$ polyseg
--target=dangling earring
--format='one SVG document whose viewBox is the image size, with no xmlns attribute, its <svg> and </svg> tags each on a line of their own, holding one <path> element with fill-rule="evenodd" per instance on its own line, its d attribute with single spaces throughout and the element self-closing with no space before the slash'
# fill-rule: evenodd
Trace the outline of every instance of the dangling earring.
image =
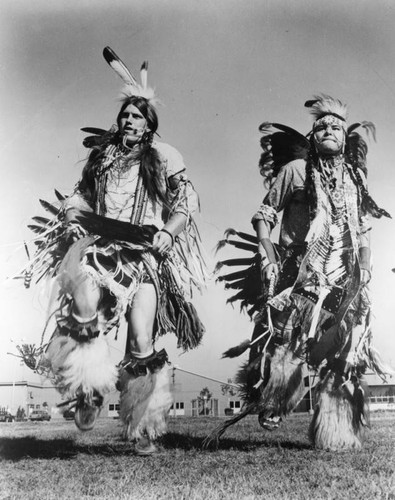
<svg viewBox="0 0 395 500">
<path fill-rule="evenodd" d="M 343 156 L 345 152 L 346 140 L 346 133 L 344 129 L 343 130 L 343 141 L 342 146 L 341 153 Z"/>
</svg>

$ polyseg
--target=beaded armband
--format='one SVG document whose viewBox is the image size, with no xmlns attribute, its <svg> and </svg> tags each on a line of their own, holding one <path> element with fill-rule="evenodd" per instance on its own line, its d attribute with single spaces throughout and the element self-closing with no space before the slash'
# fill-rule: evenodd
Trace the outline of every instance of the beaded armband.
<svg viewBox="0 0 395 500">
<path fill-rule="evenodd" d="M 252 223 L 255 224 L 258 220 L 263 220 L 267 223 L 273 228 L 278 222 L 278 218 L 276 210 L 272 207 L 268 205 L 262 203 L 258 210 L 254 215 L 252 219 Z"/>
</svg>

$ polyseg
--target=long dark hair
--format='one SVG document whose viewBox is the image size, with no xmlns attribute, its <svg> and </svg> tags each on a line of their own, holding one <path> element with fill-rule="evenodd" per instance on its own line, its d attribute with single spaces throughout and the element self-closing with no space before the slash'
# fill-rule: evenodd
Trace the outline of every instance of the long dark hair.
<svg viewBox="0 0 395 500">
<path fill-rule="evenodd" d="M 152 141 L 153 136 L 158 128 L 158 117 L 155 109 L 146 98 L 139 96 L 131 96 L 126 98 L 122 101 L 122 105 L 117 117 L 117 121 L 118 129 L 120 129 L 120 122 L 121 116 L 123 112 L 127 106 L 132 105 L 136 107 L 142 114 L 146 120 L 149 130 L 150 131 L 143 134 L 147 137 L 143 137 L 143 142 L 147 142 Z"/>
<path fill-rule="evenodd" d="M 355 132 L 346 136 L 345 141 L 345 153 L 344 151 L 345 160 L 351 167 L 351 178 L 359 191 L 360 201 L 358 209 L 362 215 L 368 213 L 377 218 L 383 216 L 391 218 L 390 214 L 378 206 L 369 193 L 361 175 L 361 171 L 367 177 L 366 159 L 368 148 L 366 143 L 360 135 Z M 306 179 L 305 183 L 306 193 L 309 205 L 310 219 L 313 220 L 316 215 L 317 209 L 317 195 L 314 184 L 313 175 L 313 171 L 317 166 L 319 158 L 314 145 L 313 135 L 310 136 L 310 148 L 306 162 Z"/>
<path fill-rule="evenodd" d="M 118 131 L 112 135 L 110 141 L 103 144 L 92 149 L 87 162 L 83 170 L 82 178 L 78 186 L 79 190 L 84 194 L 88 202 L 92 205 L 95 203 L 94 198 L 98 195 L 95 192 L 95 181 L 100 163 L 103 158 L 107 145 L 111 143 L 115 144 L 122 145 L 122 138 L 119 132 L 120 120 L 121 115 L 125 108 L 131 104 L 137 108 L 142 114 L 146 120 L 149 130 L 145 132 L 136 154 L 135 158 L 140 161 L 141 173 L 144 185 L 151 200 L 155 202 L 161 201 L 165 205 L 167 205 L 165 194 L 163 187 L 164 167 L 156 149 L 152 147 L 152 143 L 154 135 L 158 128 L 158 117 L 155 109 L 146 98 L 139 96 L 132 96 L 126 98 L 122 101 L 122 105 L 117 117 Z"/>
<path fill-rule="evenodd" d="M 124 99 L 119 113 L 117 117 L 117 124 L 120 129 L 120 118 L 122 113 L 127 106 L 132 105 L 136 107 L 146 119 L 149 130 L 144 133 L 137 156 L 140 160 L 142 178 L 149 197 L 155 202 L 160 201 L 166 205 L 165 193 L 163 190 L 163 177 L 164 175 L 163 166 L 156 150 L 152 146 L 153 137 L 158 128 L 158 117 L 155 109 L 146 98 L 139 96 L 132 96 Z"/>
</svg>

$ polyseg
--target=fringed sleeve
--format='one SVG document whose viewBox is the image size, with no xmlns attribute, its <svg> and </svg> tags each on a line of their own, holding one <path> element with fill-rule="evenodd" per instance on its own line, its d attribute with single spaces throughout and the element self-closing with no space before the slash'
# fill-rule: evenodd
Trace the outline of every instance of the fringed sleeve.
<svg viewBox="0 0 395 500">
<path fill-rule="evenodd" d="M 184 161 L 180 153 L 174 147 L 161 143 L 157 143 L 156 146 L 165 163 L 168 210 L 165 219 L 168 220 L 175 214 L 183 214 L 186 218 L 185 228 L 175 239 L 174 249 L 176 254 L 178 273 L 183 284 L 184 291 L 190 295 L 194 287 L 201 289 L 206 283 L 209 276 L 207 269 L 205 254 L 198 229 L 193 217 L 199 209 L 199 198 L 192 184 L 187 177 Z"/>
<path fill-rule="evenodd" d="M 169 211 L 168 218 L 175 213 L 179 213 L 185 215 L 188 219 L 198 211 L 199 207 L 199 203 L 198 196 L 187 176 L 186 171 L 186 167 L 182 156 L 177 150 L 168 144 L 158 143 L 156 146 L 160 154 L 163 158 L 165 166 L 166 185 L 167 197 L 169 205 Z"/>
</svg>

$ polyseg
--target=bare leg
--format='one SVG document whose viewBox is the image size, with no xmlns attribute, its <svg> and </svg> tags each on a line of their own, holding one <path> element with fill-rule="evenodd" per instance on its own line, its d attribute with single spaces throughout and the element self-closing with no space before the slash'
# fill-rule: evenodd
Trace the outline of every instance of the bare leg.
<svg viewBox="0 0 395 500">
<path fill-rule="evenodd" d="M 128 330 L 128 344 L 126 348 L 127 352 L 135 354 L 146 354 L 147 356 L 153 352 L 153 331 L 157 305 L 157 300 L 156 291 L 154 285 L 150 283 L 142 283 L 135 296 L 132 305 L 127 312 Z"/>
<path fill-rule="evenodd" d="M 168 369 L 166 365 L 167 356 L 165 352 L 156 353 L 153 348 L 153 333 L 157 307 L 157 297 L 155 287 L 149 283 L 143 283 L 135 295 L 132 305 L 127 312 L 128 330 L 128 335 L 125 360 L 120 372 L 119 388 L 121 393 L 120 400 L 120 416 L 125 426 L 125 438 L 132 440 L 136 440 L 135 451 L 138 455 L 150 455 L 158 451 L 153 441 L 165 432 L 167 415 L 172 402 Z"/>
<path fill-rule="evenodd" d="M 74 301 L 73 310 L 74 313 L 82 318 L 90 318 L 96 314 L 101 295 L 100 287 L 95 283 L 93 279 L 87 276 L 79 285 L 74 292 L 73 297 Z"/>
</svg>

